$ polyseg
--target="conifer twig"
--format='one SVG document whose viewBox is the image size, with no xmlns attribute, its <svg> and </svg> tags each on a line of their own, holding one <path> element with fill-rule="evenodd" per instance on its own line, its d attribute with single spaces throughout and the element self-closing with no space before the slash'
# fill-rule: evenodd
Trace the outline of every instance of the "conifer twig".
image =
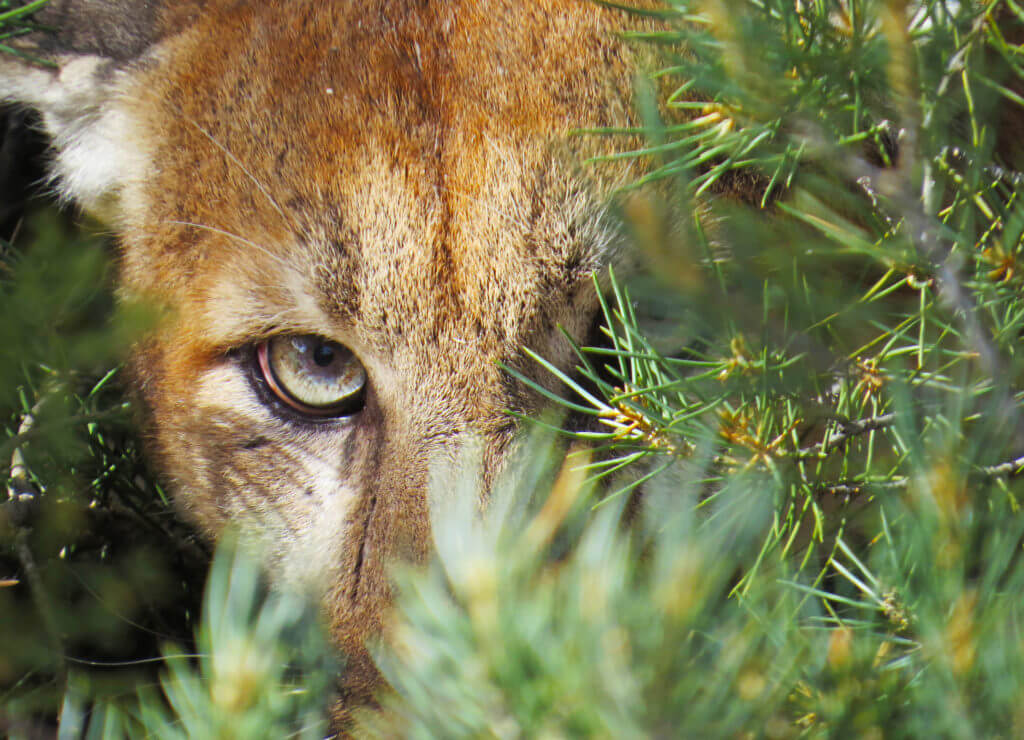
<svg viewBox="0 0 1024 740">
<path fill-rule="evenodd" d="M 980 473 L 986 477 L 994 478 L 1003 476 L 1014 477 L 1021 475 L 1024 471 L 1024 455 L 1013 460 L 995 465 L 981 468 Z"/>
<path fill-rule="evenodd" d="M 851 496 L 863 493 L 867 490 L 903 490 L 909 486 L 910 481 L 909 477 L 898 477 L 883 481 L 866 481 L 862 482 L 848 481 L 842 481 L 831 484 L 827 484 L 822 487 L 823 492 L 830 494 Z M 1024 455 L 1015 459 L 994 465 L 980 468 L 969 477 L 984 480 L 1006 476 L 1012 478 L 1024 474 Z"/>
<path fill-rule="evenodd" d="M 821 442 L 799 450 L 797 454 L 798 459 L 810 458 L 823 456 L 852 438 L 868 432 L 890 426 L 895 420 L 895 413 L 889 413 L 863 419 L 848 421 L 838 421 L 842 431 L 829 437 Z"/>
</svg>

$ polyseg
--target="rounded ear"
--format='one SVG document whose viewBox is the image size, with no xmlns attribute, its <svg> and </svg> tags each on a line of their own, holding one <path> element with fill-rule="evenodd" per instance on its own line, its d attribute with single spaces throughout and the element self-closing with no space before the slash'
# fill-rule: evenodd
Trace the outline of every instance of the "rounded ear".
<svg viewBox="0 0 1024 740">
<path fill-rule="evenodd" d="M 32 107 L 39 112 L 54 149 L 53 175 L 62 196 L 78 201 L 87 210 L 104 212 L 127 179 L 137 175 L 140 153 L 134 149 L 131 125 L 118 101 L 133 72 L 161 40 L 181 30 L 202 3 L 170 0 L 47 0 L 42 3 L 20 1 L 21 8 L 31 12 L 15 17 L 19 9 L 0 15 L 0 24 L 16 24 L 16 28 L 1 26 L 0 31 L 18 31 L 3 44 L 8 48 L 0 50 L 0 101 Z"/>
</svg>

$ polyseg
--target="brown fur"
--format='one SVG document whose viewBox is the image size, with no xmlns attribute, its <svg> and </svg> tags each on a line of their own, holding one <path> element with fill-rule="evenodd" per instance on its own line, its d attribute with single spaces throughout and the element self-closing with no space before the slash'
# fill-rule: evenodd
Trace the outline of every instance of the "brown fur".
<svg viewBox="0 0 1024 740">
<path fill-rule="evenodd" d="M 346 689 L 351 700 L 368 698 L 377 678 L 362 643 L 379 628 L 390 597 L 386 566 L 393 557 L 423 558 L 430 542 L 426 492 L 432 462 L 454 457 L 468 432 L 481 440 L 487 473 L 499 469 L 515 431 L 505 410 L 534 411 L 538 402 L 498 368 L 500 361 L 530 369 L 520 351 L 526 345 L 564 367 L 571 358 L 557 326 L 579 335 L 590 325 L 597 302 L 589 275 L 610 260 L 616 238 L 601 215 L 606 181 L 579 166 L 586 149 L 608 145 L 564 136 L 572 127 L 627 125 L 631 69 L 626 51 L 611 32 L 623 24 L 622 15 L 581 0 L 381 0 L 363 3 L 320 0 L 213 1 L 168 4 L 144 32 L 147 43 L 123 41 L 112 54 L 86 34 L 64 47 L 102 60 L 94 77 L 100 110 L 117 110 L 132 167 L 81 200 L 112 215 L 121 241 L 123 293 L 168 307 L 170 318 L 134 355 L 134 374 L 151 422 L 153 454 L 173 484 L 181 508 L 213 538 L 231 521 L 263 539 L 272 569 L 321 593 L 334 637 L 350 657 Z M 251 346 L 264 338 L 289 333 L 322 335 L 352 348 L 370 377 L 366 408 L 349 419 L 312 425 L 267 407 L 251 387 Z M 74 13 L 117 6 L 118 2 L 64 2 L 52 11 L 86 26 Z M 47 108 L 22 91 L 0 93 Z M 61 121 L 47 120 L 60 142 Z M 53 38 L 37 47 L 53 54 Z"/>
</svg>

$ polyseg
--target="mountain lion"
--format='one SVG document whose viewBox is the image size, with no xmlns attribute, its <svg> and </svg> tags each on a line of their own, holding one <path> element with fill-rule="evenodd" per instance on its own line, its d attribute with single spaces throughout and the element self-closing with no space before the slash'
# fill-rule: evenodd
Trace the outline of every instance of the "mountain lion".
<svg viewBox="0 0 1024 740">
<path fill-rule="evenodd" d="M 179 507 L 212 539 L 230 522 L 261 537 L 271 571 L 318 591 L 336 643 L 350 656 L 343 692 L 349 702 L 370 696 L 376 674 L 362 644 L 380 628 L 389 599 L 388 562 L 395 557 L 423 558 L 430 542 L 426 487 L 431 464 L 455 457 L 465 438 L 477 439 L 483 457 L 481 491 L 508 455 L 516 430 L 508 411 L 533 412 L 540 401 L 499 367 L 503 362 L 549 383 L 522 354 L 524 346 L 567 368 L 571 350 L 559 327 L 580 338 L 592 323 L 598 303 L 591 275 L 613 260 L 618 239 L 605 205 L 614 176 L 583 165 L 587 156 L 607 150 L 610 140 L 566 136 L 575 127 L 621 127 L 630 122 L 631 59 L 615 30 L 623 28 L 623 13 L 583 0 L 51 0 L 35 17 L 41 29 L 14 40 L 22 55 L 0 57 L 0 99 L 35 108 L 52 140 L 52 171 L 58 192 L 109 222 L 118 237 L 122 298 L 160 305 L 165 319 L 133 350 L 132 376 L 147 423 L 150 452 L 174 490 Z"/>
</svg>

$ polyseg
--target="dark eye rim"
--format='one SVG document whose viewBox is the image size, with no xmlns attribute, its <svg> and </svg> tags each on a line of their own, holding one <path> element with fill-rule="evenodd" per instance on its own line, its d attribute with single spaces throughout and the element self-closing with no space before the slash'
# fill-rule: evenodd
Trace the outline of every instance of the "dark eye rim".
<svg viewBox="0 0 1024 740">
<path fill-rule="evenodd" d="M 304 421 L 327 422 L 346 419 L 355 416 L 364 408 L 368 381 L 364 383 L 360 390 L 336 404 L 330 406 L 318 407 L 302 403 L 291 394 L 277 378 L 269 360 L 268 349 L 270 342 L 279 337 L 274 337 L 253 345 L 252 357 L 253 375 L 263 396 L 277 406 L 279 410 L 287 411 L 289 416 L 296 416 Z M 332 340 L 323 339 L 327 342 L 337 343 Z"/>
</svg>

